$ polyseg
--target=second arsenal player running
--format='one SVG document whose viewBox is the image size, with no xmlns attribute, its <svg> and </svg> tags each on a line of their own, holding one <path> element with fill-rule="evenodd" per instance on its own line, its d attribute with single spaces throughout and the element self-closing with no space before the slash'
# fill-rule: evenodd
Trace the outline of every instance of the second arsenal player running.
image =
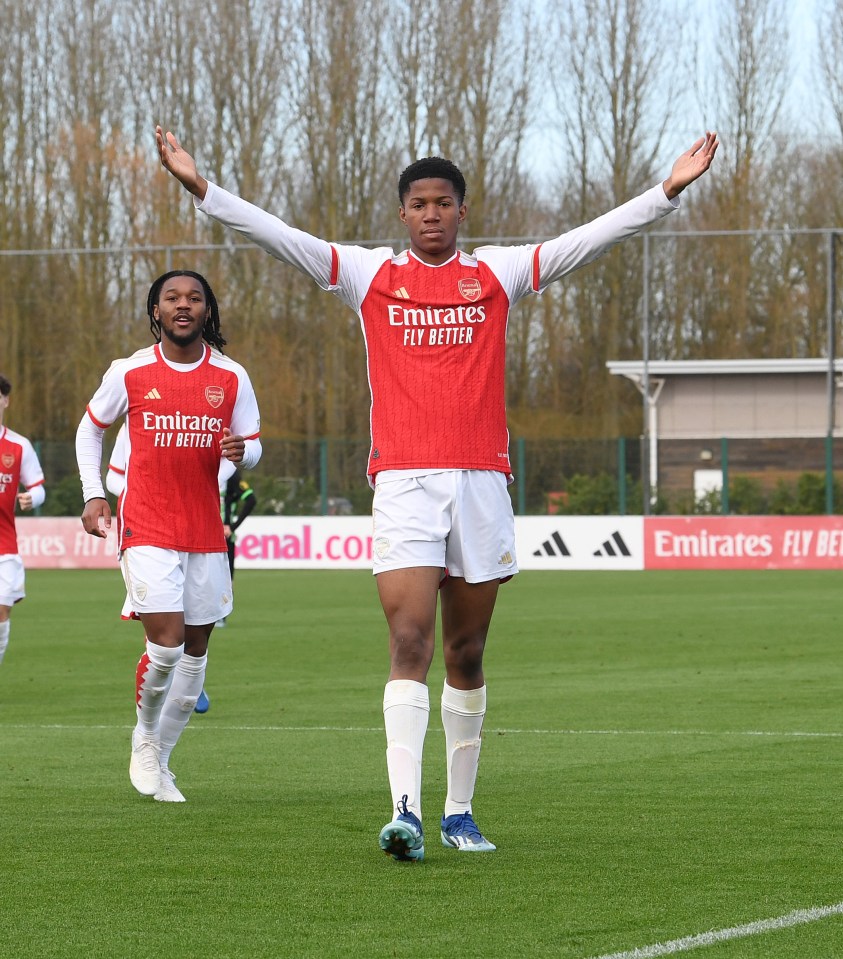
<svg viewBox="0 0 843 959">
<path fill-rule="evenodd" d="M 711 132 L 678 157 L 667 180 L 601 217 L 545 243 L 512 247 L 481 247 L 472 254 L 457 251 L 457 234 L 467 212 L 465 177 L 451 161 L 438 157 L 422 158 L 405 169 L 398 181 L 399 216 L 409 232 L 410 250 L 402 252 L 333 244 L 301 231 L 206 180 L 173 134 L 156 128 L 160 163 L 194 195 L 197 208 L 246 236 L 278 259 L 298 268 L 357 312 L 365 338 L 370 389 L 372 442 L 368 471 L 374 489 L 374 574 L 389 629 L 391 667 L 383 702 L 393 819 L 379 832 L 380 848 L 398 860 L 422 860 L 424 853 L 421 807 L 422 752 L 429 714 L 427 676 L 434 652 L 437 602 L 439 596 L 446 678 L 440 706 L 446 741 L 447 793 L 439 833 L 445 847 L 474 853 L 495 849 L 474 823 L 472 805 L 486 704 L 483 653 L 499 585 L 516 573 L 513 511 L 506 484 L 511 477 L 504 396 L 505 342 L 509 311 L 516 302 L 590 261 L 678 207 L 677 194 L 709 168 L 719 143 Z"/>
<path fill-rule="evenodd" d="M 221 456 L 245 467 L 253 467 L 261 456 L 259 411 L 252 385 L 244 367 L 223 355 L 217 301 L 205 277 L 191 271 L 172 271 L 156 279 L 150 290 L 146 306 L 156 343 L 110 365 L 77 430 L 77 454 L 85 504 L 81 522 L 90 535 L 104 536 L 112 514 L 103 490 L 101 472 L 103 434 L 106 428 L 125 415 L 125 477 L 117 509 L 119 558 L 128 594 L 122 616 L 141 619 L 146 633 L 146 650 L 138 665 L 136 677 L 136 726 L 132 736 L 130 778 L 137 791 L 163 802 L 184 802 L 169 766 L 169 756 L 188 721 L 203 687 L 209 638 L 215 623 L 232 610 L 232 591 L 226 542 L 219 508 L 218 473 Z"/>
</svg>

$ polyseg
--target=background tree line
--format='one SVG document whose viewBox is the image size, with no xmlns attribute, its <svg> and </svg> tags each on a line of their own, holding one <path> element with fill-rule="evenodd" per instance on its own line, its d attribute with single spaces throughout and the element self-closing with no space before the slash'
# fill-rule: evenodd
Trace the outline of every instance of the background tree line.
<svg viewBox="0 0 843 959">
<path fill-rule="evenodd" d="M 707 45 L 695 19 L 703 6 L 689 1 L 678 19 L 675 0 L 455 0 L 451 4 L 394 0 L 41 0 L 0 0 L 0 107 L 4 119 L 0 160 L 0 367 L 15 385 L 8 423 L 36 440 L 69 440 L 108 362 L 151 342 L 143 307 L 151 279 L 172 266 L 206 272 L 217 293 L 230 353 L 250 369 L 261 403 L 265 439 L 365 438 L 369 428 L 364 346 L 356 317 L 306 280 L 194 212 L 189 199 L 158 165 L 152 134 L 156 121 L 176 132 L 209 178 L 274 211 L 293 224 L 335 241 L 406 245 L 396 214 L 398 172 L 419 155 L 443 153 L 464 168 L 469 188 L 465 243 L 551 236 L 592 218 L 664 178 L 670 161 L 706 128 L 719 130 L 722 142 L 715 169 L 683 198 L 683 211 L 663 224 L 670 231 L 843 228 L 843 0 L 818 0 L 813 103 L 831 119 L 822 130 L 803 129 L 783 106 L 792 75 L 785 0 L 723 0 L 707 13 L 716 43 Z M 664 359 L 823 355 L 826 339 L 827 259 L 821 235 L 659 238 L 651 233 L 651 356 Z M 511 433 L 523 437 L 608 437 L 640 433 L 640 401 L 630 385 L 606 374 L 605 361 L 641 357 L 642 244 L 634 240 L 517 309 L 511 321 L 507 388 Z"/>
</svg>

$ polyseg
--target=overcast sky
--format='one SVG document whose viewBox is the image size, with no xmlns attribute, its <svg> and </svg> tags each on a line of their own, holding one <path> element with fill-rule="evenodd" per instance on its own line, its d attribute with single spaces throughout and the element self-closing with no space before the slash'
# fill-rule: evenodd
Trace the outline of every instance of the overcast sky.
<svg viewBox="0 0 843 959">
<path fill-rule="evenodd" d="M 820 85 L 816 22 L 818 13 L 825 5 L 825 0 L 787 0 L 785 6 L 788 16 L 791 77 L 779 128 L 787 133 L 791 141 L 815 140 L 839 135 Z M 699 103 L 701 98 L 691 95 L 686 104 L 675 112 L 675 118 L 665 135 L 663 149 L 659 164 L 666 173 L 674 158 L 704 132 L 707 124 L 716 127 L 722 138 L 726 135 L 727 118 L 705 117 Z M 707 0 L 664 0 L 666 7 L 675 9 L 676 21 L 687 25 L 688 36 L 698 35 L 702 51 L 713 51 L 716 5 Z M 556 142 L 551 131 L 537 131 L 531 140 L 527 154 L 529 167 L 541 176 L 558 167 L 560 143 Z M 697 82 L 704 84 L 707 78 L 701 77 Z"/>
</svg>

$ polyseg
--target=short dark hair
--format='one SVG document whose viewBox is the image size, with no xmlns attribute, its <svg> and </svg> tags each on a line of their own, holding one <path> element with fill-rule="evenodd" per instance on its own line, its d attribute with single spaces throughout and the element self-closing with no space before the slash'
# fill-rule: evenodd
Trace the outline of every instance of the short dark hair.
<svg viewBox="0 0 843 959">
<path fill-rule="evenodd" d="M 197 280 L 203 288 L 206 300 L 210 309 L 209 316 L 203 329 L 203 339 L 221 352 L 227 341 L 223 338 L 220 332 L 220 321 L 217 300 L 207 280 L 199 273 L 189 270 L 172 270 L 162 275 L 155 280 L 150 288 L 147 300 L 147 313 L 150 320 L 150 328 L 157 343 L 161 340 L 161 322 L 155 319 L 153 307 L 158 304 L 162 286 L 168 280 L 177 276 L 187 276 Z"/>
<path fill-rule="evenodd" d="M 7 396 L 10 394 L 12 386 L 10 381 L 4 376 L 0 373 L 0 395 Z"/>
<path fill-rule="evenodd" d="M 413 183 L 419 179 L 436 178 L 449 180 L 453 186 L 460 205 L 464 202 L 466 194 L 466 185 L 464 176 L 456 165 L 450 160 L 437 156 L 418 159 L 403 170 L 398 181 L 398 191 L 399 201 L 403 207 L 404 199 Z"/>
</svg>

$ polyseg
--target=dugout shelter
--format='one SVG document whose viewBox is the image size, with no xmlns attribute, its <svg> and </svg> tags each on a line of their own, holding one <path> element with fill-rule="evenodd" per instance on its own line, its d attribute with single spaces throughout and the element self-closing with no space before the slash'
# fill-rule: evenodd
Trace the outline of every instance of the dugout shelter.
<svg viewBox="0 0 843 959">
<path fill-rule="evenodd" d="M 731 470 L 756 477 L 769 487 L 779 479 L 792 479 L 801 472 L 823 470 L 827 451 L 838 457 L 833 438 L 843 436 L 843 405 L 839 388 L 843 383 L 843 360 L 813 359 L 787 359 L 651 361 L 645 366 L 643 361 L 608 361 L 609 373 L 629 379 L 643 396 L 646 421 L 644 425 L 650 488 L 701 492 L 701 473 L 710 480 Z"/>
</svg>

